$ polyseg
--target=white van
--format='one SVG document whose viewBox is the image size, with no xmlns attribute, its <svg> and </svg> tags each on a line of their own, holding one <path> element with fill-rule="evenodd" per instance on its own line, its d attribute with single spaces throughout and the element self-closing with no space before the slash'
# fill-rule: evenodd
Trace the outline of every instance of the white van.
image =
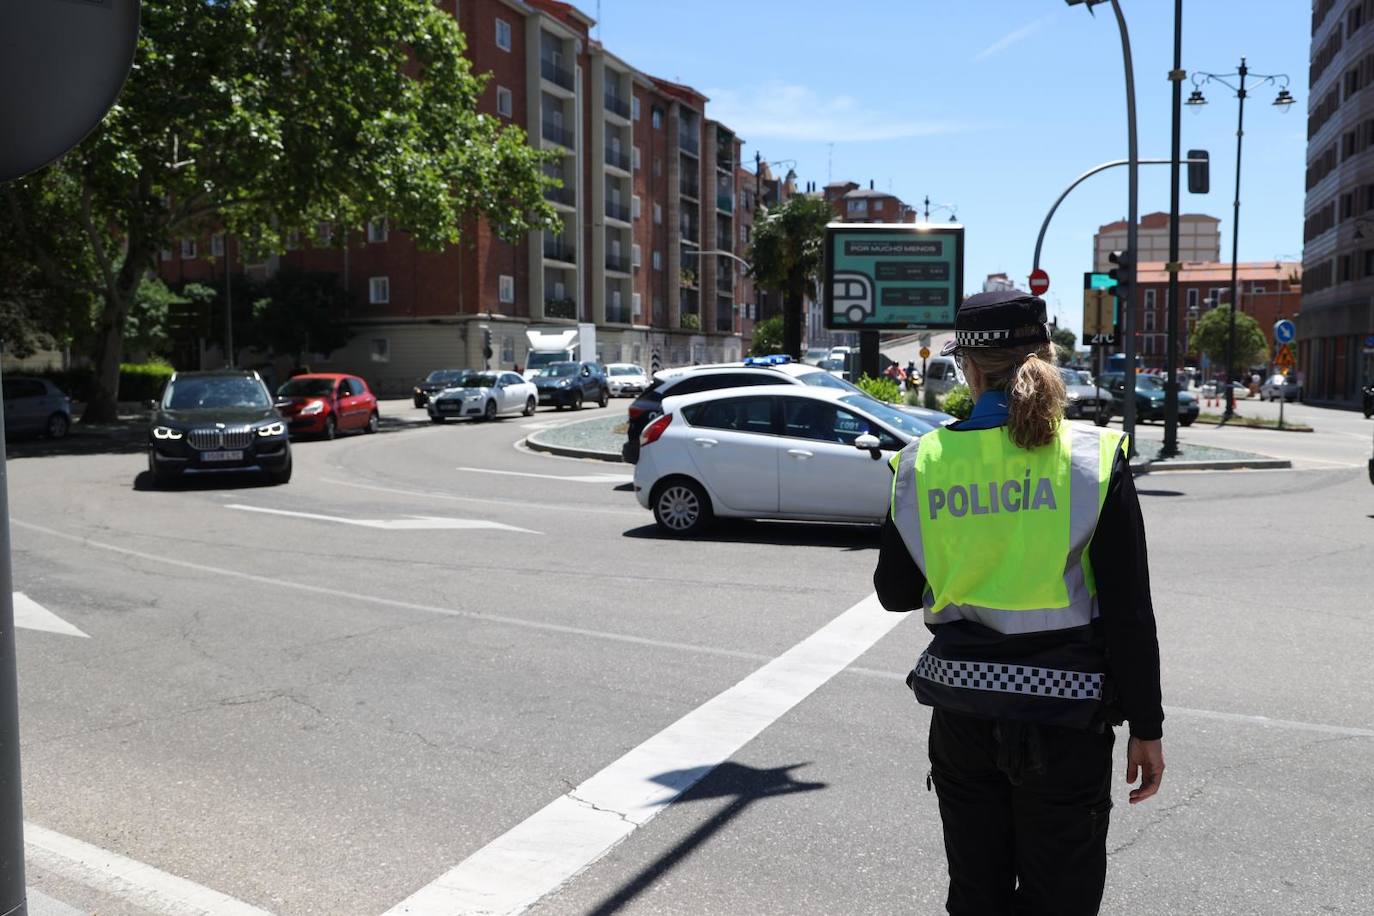
<svg viewBox="0 0 1374 916">
<path fill-rule="evenodd" d="M 967 384 L 966 379 L 951 356 L 933 356 L 926 361 L 926 373 L 924 377 L 925 387 L 937 395 L 943 395 L 956 385 Z"/>
</svg>

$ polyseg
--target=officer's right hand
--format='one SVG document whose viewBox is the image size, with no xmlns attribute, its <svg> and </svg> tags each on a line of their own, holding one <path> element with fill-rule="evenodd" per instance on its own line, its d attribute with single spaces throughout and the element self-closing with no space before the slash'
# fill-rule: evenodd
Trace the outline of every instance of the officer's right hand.
<svg viewBox="0 0 1374 916">
<path fill-rule="evenodd" d="M 1128 740 L 1126 780 L 1128 784 L 1136 782 L 1137 777 L 1141 778 L 1141 785 L 1129 792 L 1129 804 L 1135 804 L 1154 796 L 1160 787 L 1165 766 L 1162 750 L 1162 740 L 1143 740 L 1132 737 Z"/>
</svg>

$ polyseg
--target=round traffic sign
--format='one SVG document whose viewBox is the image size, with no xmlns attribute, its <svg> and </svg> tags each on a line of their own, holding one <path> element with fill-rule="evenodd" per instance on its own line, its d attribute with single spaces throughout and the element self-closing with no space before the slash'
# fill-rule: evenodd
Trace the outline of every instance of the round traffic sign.
<svg viewBox="0 0 1374 916">
<path fill-rule="evenodd" d="M 1295 325 L 1292 321 L 1285 319 L 1281 319 L 1274 324 L 1274 336 L 1276 341 L 1281 344 L 1286 344 L 1294 340 L 1296 333 L 1296 329 Z"/>
<path fill-rule="evenodd" d="M 1037 268 L 1030 274 L 1029 281 L 1030 290 L 1033 295 L 1039 296 L 1044 294 L 1048 290 L 1050 283 L 1050 279 L 1048 274 L 1045 270 Z"/>
<path fill-rule="evenodd" d="M 922 359 L 928 359 L 930 355 L 930 351 L 929 347 L 924 346 L 920 348 L 919 354 Z"/>
</svg>

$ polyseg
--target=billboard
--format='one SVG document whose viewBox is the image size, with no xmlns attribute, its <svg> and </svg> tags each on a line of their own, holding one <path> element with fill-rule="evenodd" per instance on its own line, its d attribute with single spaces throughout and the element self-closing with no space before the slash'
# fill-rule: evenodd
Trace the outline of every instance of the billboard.
<svg viewBox="0 0 1374 916">
<path fill-rule="evenodd" d="M 833 223 L 827 226 L 822 294 L 827 328 L 835 330 L 912 330 L 953 328 L 956 310 L 963 299 L 963 227 L 956 224 L 869 224 Z"/>
</svg>

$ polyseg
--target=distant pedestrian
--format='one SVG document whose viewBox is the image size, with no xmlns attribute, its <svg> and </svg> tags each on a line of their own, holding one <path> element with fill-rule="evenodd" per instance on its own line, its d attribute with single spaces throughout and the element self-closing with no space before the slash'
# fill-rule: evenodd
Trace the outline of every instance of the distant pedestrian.
<svg viewBox="0 0 1374 916">
<path fill-rule="evenodd" d="M 1054 365 L 1043 300 L 1015 290 L 973 295 L 958 308 L 954 340 L 944 348 L 965 372 L 975 403 L 970 419 L 926 433 L 891 459 L 895 482 L 874 579 L 878 599 L 891 612 L 921 609 L 932 639 L 905 681 L 920 703 L 933 707 L 929 739 L 930 775 L 937 796 L 950 878 L 946 907 L 951 916 L 1018 914 L 1089 916 L 1098 912 L 1105 882 L 1114 725 L 1130 720 L 1126 780 L 1142 782 L 1129 793 L 1132 805 L 1156 794 L 1164 772 L 1159 656 L 1141 511 L 1121 432 L 1062 422 L 1066 390 Z"/>
</svg>

